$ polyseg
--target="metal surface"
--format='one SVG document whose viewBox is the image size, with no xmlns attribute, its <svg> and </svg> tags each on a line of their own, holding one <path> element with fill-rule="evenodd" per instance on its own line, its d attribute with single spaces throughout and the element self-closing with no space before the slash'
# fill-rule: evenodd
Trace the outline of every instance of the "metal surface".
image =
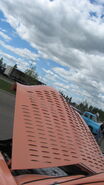
<svg viewBox="0 0 104 185">
<path fill-rule="evenodd" d="M 28 185 L 62 185 L 60 184 L 67 185 L 86 185 L 84 184 L 93 185 L 91 184 L 96 185 L 104 185 L 104 173 L 100 174 L 89 177 L 74 176 L 73 178 L 73 176 L 69 177 L 59 178 L 51 179 L 36 181 L 28 183 Z"/>
<path fill-rule="evenodd" d="M 28 184 L 31 185 L 58 185 L 59 182 L 64 182 L 65 180 L 65 182 L 69 180 L 73 181 L 71 180 L 84 177 L 83 175 L 70 176 L 69 178 L 69 176 L 65 177 L 60 177 L 62 178 L 58 177 L 41 175 L 21 175 L 16 177 L 15 178 L 15 179 L 18 185 Z M 56 182 L 58 183 L 55 183 Z"/>
<path fill-rule="evenodd" d="M 81 118 L 79 114 L 69 107 L 60 94 L 51 87 L 43 86 L 26 86 L 18 84 L 17 87 L 16 99 L 15 114 L 14 123 L 13 142 L 12 165 L 12 169 L 20 169 L 43 168 L 70 165 L 74 164 L 79 165 L 83 167 L 87 170 L 91 172 L 100 172 L 104 171 L 104 159 L 102 154 L 95 140 L 87 126 Z"/>
<path fill-rule="evenodd" d="M 0 185 L 16 185 L 17 184 L 14 179 L 14 178 L 11 173 L 7 166 L 7 164 L 5 162 L 3 157 L 1 153 L 0 154 Z"/>
<path fill-rule="evenodd" d="M 34 181 L 41 179 L 53 178 L 50 176 L 43 175 L 31 174 L 26 175 L 28 174 L 25 175 L 20 175 L 15 177 L 16 183 L 19 184 L 17 185 L 22 184 L 26 182 L 30 182 L 36 180 Z"/>
<path fill-rule="evenodd" d="M 18 176 L 16 177 L 16 181 L 18 185 L 26 184 L 31 185 L 62 185 L 60 184 L 67 185 L 82 185 L 86 184 L 93 185 L 91 184 L 96 185 L 103 185 L 104 183 L 104 173 L 100 174 L 96 174 L 92 176 L 87 177 L 79 175 L 72 176 L 62 177 L 52 177 L 40 175 L 26 175 Z"/>
</svg>

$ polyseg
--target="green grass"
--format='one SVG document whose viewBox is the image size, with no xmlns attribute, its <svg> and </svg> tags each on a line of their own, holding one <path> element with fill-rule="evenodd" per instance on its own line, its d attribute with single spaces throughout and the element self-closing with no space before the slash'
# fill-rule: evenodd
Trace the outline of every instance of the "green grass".
<svg viewBox="0 0 104 185">
<path fill-rule="evenodd" d="M 12 86 L 9 82 L 3 81 L 5 80 L 0 79 L 0 89 L 10 92 L 10 93 L 15 94 L 15 93 L 12 89 L 11 91 L 11 86 Z"/>
</svg>

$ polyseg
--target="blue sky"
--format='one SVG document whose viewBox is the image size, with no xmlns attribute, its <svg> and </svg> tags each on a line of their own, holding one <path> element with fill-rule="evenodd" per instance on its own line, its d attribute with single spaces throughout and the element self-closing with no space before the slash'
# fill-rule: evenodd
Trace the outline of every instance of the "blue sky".
<svg viewBox="0 0 104 185">
<path fill-rule="evenodd" d="M 33 53 L 39 54 L 38 53 L 38 49 L 35 48 L 30 45 L 30 43 L 20 37 L 7 21 L 7 20 L 4 15 L 2 11 L 0 11 L 0 28 L 3 33 L 9 35 L 7 36 L 11 38 L 9 41 L 8 39 L 6 40 L 1 34 L 0 39 L 0 40 L 7 43 L 10 46 L 14 48 L 18 48 L 22 49 L 26 48 L 27 49 Z M 30 60 L 30 64 L 32 63 L 35 67 L 36 65 L 36 70 L 38 74 L 41 79 L 42 80 L 44 76 L 45 72 L 44 72 L 43 68 L 47 70 L 48 70 L 54 67 L 61 67 L 65 69 L 68 69 L 68 67 L 67 67 L 63 65 L 63 66 L 56 62 L 50 59 L 45 59 L 41 57 L 37 57 L 34 61 Z M 19 58 L 20 59 L 21 57 L 21 60 L 24 59 L 24 57 L 22 57 L 18 54 L 14 54 L 16 53 L 11 51 L 12 50 L 7 49 L 1 45 L 0 49 L 5 53 L 14 57 L 17 59 Z M 24 65 L 24 63 L 22 63 L 22 66 L 17 66 L 19 67 L 18 68 L 23 71 L 30 67 L 29 66 L 29 64 L 26 68 Z M 10 62 L 12 61 L 9 60 L 5 62 L 7 63 L 5 64 L 13 66 L 16 62 L 18 65 L 17 61 Z M 28 64 L 29 63 L 29 59 L 25 59 L 26 60 Z M 49 85 L 53 85 L 52 84 L 51 82 L 47 84 L 49 84 Z M 5 56 L 4 58 L 4 63 L 5 61 Z M 2 55 L 1 56 L 2 58 Z"/>
<path fill-rule="evenodd" d="M 102 0 L 97 1 L 93 0 L 64 0 L 66 1 L 58 0 L 51 1 L 49 0 L 31 0 L 31 2 L 26 0 L 2 0 L 0 3 L 0 57 L 4 57 L 4 62 L 8 65 L 13 65 L 17 64 L 20 70 L 24 71 L 29 67 L 31 63 L 36 66 L 36 70 L 39 76 L 39 79 L 48 85 L 53 87 L 67 95 L 72 97 L 73 101 L 78 102 L 87 100 L 89 104 L 101 107 L 103 110 L 104 108 L 104 62 L 104 15 L 104 1 Z"/>
</svg>

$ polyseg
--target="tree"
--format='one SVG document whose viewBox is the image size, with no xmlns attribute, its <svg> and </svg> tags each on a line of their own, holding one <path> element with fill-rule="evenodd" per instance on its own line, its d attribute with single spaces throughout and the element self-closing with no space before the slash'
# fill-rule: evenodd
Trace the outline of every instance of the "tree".
<svg viewBox="0 0 104 185">
<path fill-rule="evenodd" d="M 69 98 L 69 97 L 63 94 L 63 92 L 60 92 L 61 95 L 65 98 L 67 103 L 71 103 L 72 101 L 72 97 Z"/>
<path fill-rule="evenodd" d="M 12 67 L 15 69 L 17 69 L 17 64 L 16 64 Z"/>
<path fill-rule="evenodd" d="M 1 58 L 0 61 L 0 68 L 2 68 L 3 62 L 3 58 Z"/>
<path fill-rule="evenodd" d="M 6 64 L 4 63 L 3 62 L 3 58 L 1 58 L 0 61 L 0 72 L 3 73 L 4 73 L 4 72 L 6 68 Z"/>
<path fill-rule="evenodd" d="M 26 74 L 31 77 L 35 79 L 38 79 L 38 75 L 36 71 L 36 67 L 34 66 L 32 65 L 34 64 L 31 64 L 29 69 L 27 69 L 25 70 L 25 74 Z"/>
</svg>

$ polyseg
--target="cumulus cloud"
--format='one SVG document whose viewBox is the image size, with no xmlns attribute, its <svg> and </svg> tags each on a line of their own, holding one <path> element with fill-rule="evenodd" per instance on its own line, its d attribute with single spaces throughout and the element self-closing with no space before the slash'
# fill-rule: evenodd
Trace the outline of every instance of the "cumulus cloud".
<svg viewBox="0 0 104 185">
<path fill-rule="evenodd" d="M 101 107 L 103 110 L 104 98 L 104 84 L 103 80 L 101 80 L 101 76 L 100 79 L 100 80 L 92 77 L 91 73 L 84 69 L 81 70 L 81 72 L 77 71 L 68 70 L 70 71 L 68 71 L 62 68 L 53 68 L 53 70 L 56 74 L 60 76 L 60 79 L 64 79 L 63 86 L 65 89 L 66 87 L 66 93 L 72 94 L 73 97 L 74 97 L 73 95 L 80 96 L 80 97 L 82 96 L 83 101 L 86 100 L 87 100 L 89 104 L 95 105 Z M 65 85 L 65 81 L 66 82 L 70 85 L 69 86 Z M 96 78 L 98 74 L 98 78 L 99 76 L 99 72 L 96 76 Z"/>
<path fill-rule="evenodd" d="M 2 31 L 0 31 L 0 36 L 6 41 L 10 41 L 11 39 L 11 37 L 10 37 Z"/>
<path fill-rule="evenodd" d="M 62 69 L 53 69 L 53 71 L 45 73 L 48 80 L 54 72 L 54 81 L 57 75 L 67 81 L 75 84 L 75 86 L 81 89 L 82 96 L 84 95 L 91 101 L 98 105 L 98 101 L 100 102 L 104 99 L 103 96 L 102 88 L 101 88 L 104 84 L 103 80 L 104 78 L 104 64 L 103 60 L 104 56 L 103 52 L 104 48 L 104 27 L 103 8 L 102 4 L 104 0 L 96 1 L 96 3 L 92 3 L 88 0 L 64 0 L 66 1 L 58 0 L 51 1 L 47 0 L 33 0 L 29 1 L 23 0 L 2 0 L 0 2 L 0 6 L 7 20 L 11 25 L 17 32 L 21 38 L 27 40 L 31 45 L 39 50 L 42 55 L 46 58 L 50 58 L 61 64 L 69 67 L 69 71 Z M 21 55 L 26 57 L 31 55 L 33 59 L 36 57 L 35 54 L 30 54 L 30 52 L 25 49 L 21 51 L 17 48 L 14 52 Z M 12 51 L 15 49 L 6 45 L 5 47 Z M 73 89 L 76 90 L 76 88 Z"/>
<path fill-rule="evenodd" d="M 8 0 L 2 0 L 0 4 L 4 13 L 7 18 L 8 22 L 14 27 L 19 35 L 30 42 L 32 46 L 36 47 L 44 53 L 46 54 L 46 57 L 51 58 L 65 65 L 70 65 L 76 67 L 76 68 L 80 66 L 80 61 L 77 60 L 77 56 L 73 49 L 81 50 L 87 52 L 97 52 L 95 51 L 103 52 L 104 24 L 100 16 L 102 13 L 102 7 L 99 5 L 93 5 L 87 0 L 78 0 L 72 1 L 67 0 L 65 1 L 57 0 L 53 1 L 45 0 L 31 0 L 31 4 L 29 1 L 22 0 L 22 2 L 19 0 L 14 1 L 12 0 L 6 1 Z M 99 18 L 94 17 L 94 19 L 90 16 L 89 12 L 96 12 L 97 15 L 99 15 Z M 24 12 L 23 10 L 24 7 Z"/>
<path fill-rule="evenodd" d="M 28 49 L 26 48 L 17 48 L 7 44 L 4 42 L 0 40 L 0 44 L 5 48 L 12 52 L 20 57 L 22 57 L 26 59 L 28 59 L 34 61 L 38 58 L 37 57 L 41 56 L 39 53 L 39 55 L 32 52 Z"/>
</svg>

